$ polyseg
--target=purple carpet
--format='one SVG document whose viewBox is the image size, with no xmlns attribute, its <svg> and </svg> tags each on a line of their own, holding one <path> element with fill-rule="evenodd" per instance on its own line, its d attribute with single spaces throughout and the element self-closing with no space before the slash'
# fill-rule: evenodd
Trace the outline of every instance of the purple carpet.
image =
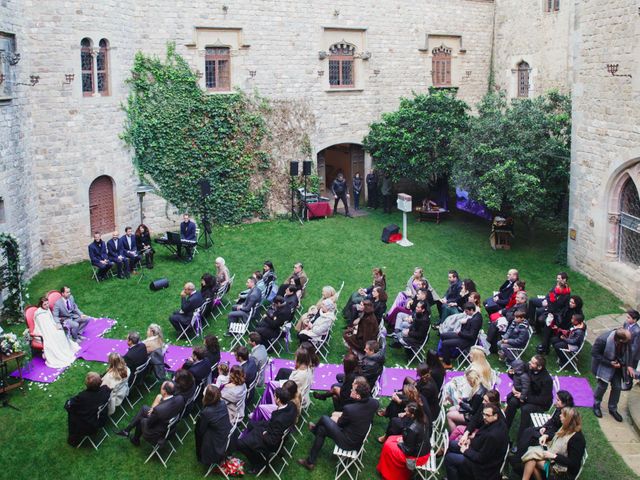
<svg viewBox="0 0 640 480">
<path fill-rule="evenodd" d="M 77 356 L 88 361 L 95 361 L 107 363 L 109 354 L 113 352 L 117 352 L 121 355 L 125 355 L 128 349 L 127 342 L 123 340 L 96 337 L 85 340 L 81 345 L 82 349 Z"/>
<path fill-rule="evenodd" d="M 23 368 L 22 373 L 23 379 L 43 383 L 53 383 L 67 368 L 57 369 L 47 367 L 44 360 L 39 357 L 35 357 Z M 20 377 L 17 370 L 11 373 L 11 376 L 16 377 Z"/>
</svg>

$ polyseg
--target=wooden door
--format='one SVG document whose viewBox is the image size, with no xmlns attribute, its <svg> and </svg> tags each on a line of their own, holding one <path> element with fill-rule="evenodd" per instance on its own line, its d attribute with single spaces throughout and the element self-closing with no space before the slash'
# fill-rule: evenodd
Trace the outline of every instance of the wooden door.
<svg viewBox="0 0 640 480">
<path fill-rule="evenodd" d="M 113 180 L 108 176 L 100 176 L 93 181 L 89 189 L 89 197 L 90 219 L 91 233 L 98 232 L 102 234 L 115 231 L 115 212 Z"/>
</svg>

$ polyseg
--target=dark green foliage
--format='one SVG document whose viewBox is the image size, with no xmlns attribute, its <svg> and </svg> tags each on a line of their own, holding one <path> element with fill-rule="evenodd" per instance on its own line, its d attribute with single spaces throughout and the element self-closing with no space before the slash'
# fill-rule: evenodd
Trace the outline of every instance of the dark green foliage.
<svg viewBox="0 0 640 480">
<path fill-rule="evenodd" d="M 441 90 L 431 89 L 428 94 L 419 94 L 411 98 L 403 98 L 397 111 L 383 114 L 381 121 L 371 124 L 369 132 L 363 142 L 364 148 L 370 152 L 376 163 L 376 168 L 383 173 L 389 173 L 394 182 L 402 178 L 410 178 L 422 183 L 434 184 L 442 179 L 446 179 L 450 173 L 454 162 L 450 147 L 451 140 L 460 133 L 466 131 L 469 119 L 467 113 L 468 107 L 466 103 L 456 98 L 454 90 Z"/>
<path fill-rule="evenodd" d="M 568 192 L 570 156 L 571 109 L 570 98 L 554 91 L 534 99 L 521 99 L 508 103 L 503 94 L 488 94 L 478 106 L 479 115 L 469 120 L 470 129 L 456 137 L 452 147 L 457 160 L 453 172 L 453 182 L 470 193 L 470 197 L 485 204 L 492 212 L 516 216 L 530 223 L 537 218 L 557 219 L 563 210 Z"/>
<path fill-rule="evenodd" d="M 13 235 L 5 233 L 0 233 L 0 292 L 4 292 L 6 296 L 3 295 L 0 313 L 0 320 L 9 324 L 21 321 L 24 306 L 23 295 L 25 295 L 25 286 L 22 277 L 22 268 L 20 265 L 20 253 L 18 243 Z"/>
<path fill-rule="evenodd" d="M 130 81 L 131 93 L 125 108 L 128 120 L 123 138 L 135 151 L 134 162 L 142 176 L 148 176 L 159 189 L 161 195 L 175 205 L 201 214 L 203 210 L 198 183 L 198 179 L 207 178 L 213 190 L 206 203 L 214 222 L 223 224 L 236 223 L 255 216 L 265 216 L 265 198 L 269 187 L 263 182 L 252 180 L 253 175 L 270 168 L 270 155 L 259 148 L 267 132 L 263 119 L 248 97 L 239 92 L 221 95 L 207 95 L 197 86 L 197 78 L 183 58 L 175 52 L 175 46 L 169 44 L 165 61 L 137 52 Z"/>
</svg>

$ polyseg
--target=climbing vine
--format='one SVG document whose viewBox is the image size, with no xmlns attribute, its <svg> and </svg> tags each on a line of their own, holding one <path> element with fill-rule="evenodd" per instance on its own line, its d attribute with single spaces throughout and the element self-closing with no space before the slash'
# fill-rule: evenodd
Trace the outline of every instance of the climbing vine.
<svg viewBox="0 0 640 480">
<path fill-rule="evenodd" d="M 249 97 L 240 92 L 210 95 L 200 89 L 196 77 L 185 60 L 175 51 L 175 45 L 169 43 L 165 60 L 137 52 L 129 82 L 131 89 L 125 108 L 127 120 L 122 139 L 134 149 L 134 163 L 142 177 L 151 181 L 163 197 L 178 207 L 202 215 L 207 211 L 214 222 L 222 224 L 238 223 L 246 219 L 266 216 L 266 198 L 270 185 L 264 174 L 271 166 L 271 155 L 260 147 L 267 133 L 263 115 Z M 211 193 L 204 203 L 201 199 L 199 182 L 202 178 L 208 180 L 211 186 Z"/>
<path fill-rule="evenodd" d="M 25 285 L 22 276 L 22 268 L 20 265 L 20 253 L 18 244 L 16 240 L 12 235 L 4 233 L 0 233 L 0 256 L 1 260 L 0 269 L 0 291 L 7 295 L 3 297 L 2 307 L 0 311 L 0 320 L 5 321 L 10 324 L 22 322 L 22 314 L 24 306 L 24 299 Z"/>
</svg>

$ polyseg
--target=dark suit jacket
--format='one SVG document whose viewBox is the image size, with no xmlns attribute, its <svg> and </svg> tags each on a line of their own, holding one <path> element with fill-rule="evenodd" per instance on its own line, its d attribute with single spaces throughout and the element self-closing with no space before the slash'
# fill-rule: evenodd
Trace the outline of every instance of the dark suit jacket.
<svg viewBox="0 0 640 480">
<path fill-rule="evenodd" d="M 135 236 L 132 234 L 130 238 L 131 244 L 131 246 L 128 244 L 126 235 L 123 235 L 119 240 L 119 248 L 121 248 L 124 253 L 128 252 L 129 251 L 133 251 L 136 255 L 137 253 L 137 248 Z"/>
<path fill-rule="evenodd" d="M 293 426 L 297 417 L 297 408 L 293 402 L 289 402 L 284 408 L 274 411 L 268 423 L 264 434 L 263 435 L 263 441 L 272 451 L 276 449 L 287 429 Z"/>
<path fill-rule="evenodd" d="M 129 382 L 130 386 L 133 379 L 133 374 L 137 368 L 143 364 L 147 361 L 148 357 L 145 343 L 140 342 L 132 346 L 123 357 L 127 366 L 130 370 Z"/>
<path fill-rule="evenodd" d="M 199 462 L 207 466 L 222 460 L 225 454 L 225 449 L 231 426 L 227 407 L 225 401 L 219 401 L 218 403 L 204 407 L 198 418 L 195 429 L 196 455 Z"/>
<path fill-rule="evenodd" d="M 475 343 L 483 322 L 482 315 L 480 312 L 476 312 L 461 328 L 458 334 L 459 337 L 463 339 L 472 344 Z"/>
<path fill-rule="evenodd" d="M 108 418 L 107 408 L 102 411 L 100 419 L 98 419 L 97 414 L 98 408 L 107 402 L 110 396 L 111 390 L 106 385 L 102 385 L 99 390 L 95 391 L 84 390 L 77 395 L 69 399 L 65 405 L 68 415 L 69 434 L 73 434 L 82 435 L 95 433 L 101 427 L 105 425 Z"/>
<path fill-rule="evenodd" d="M 249 313 L 254 306 L 259 305 L 262 300 L 262 295 L 258 287 L 254 287 L 254 288 L 250 290 L 245 300 L 239 310 Z"/>
<path fill-rule="evenodd" d="M 181 309 L 184 315 L 189 316 L 193 315 L 194 311 L 198 308 L 204 303 L 204 299 L 199 291 L 195 291 L 193 294 L 188 297 L 183 298 L 181 302 Z"/>
<path fill-rule="evenodd" d="M 503 308 L 506 306 L 509 300 L 513 293 L 513 283 L 508 280 L 506 280 L 500 287 L 497 295 L 498 297 L 496 304 Z"/>
<path fill-rule="evenodd" d="M 101 241 L 99 244 L 94 241 L 88 246 L 88 252 L 90 260 L 92 264 L 99 264 L 103 260 L 108 260 L 106 245 L 104 241 Z"/>
<path fill-rule="evenodd" d="M 211 364 L 209 359 L 206 356 L 204 359 L 195 363 L 190 366 L 188 370 L 194 377 L 196 385 L 200 384 L 204 378 L 208 377 L 208 376 L 211 371 Z"/>
<path fill-rule="evenodd" d="M 183 409 L 185 402 L 183 397 L 178 395 L 162 401 L 155 407 L 150 415 L 141 421 L 142 435 L 149 443 L 155 444 L 165 436 L 170 419 L 179 414 Z"/>
<path fill-rule="evenodd" d="M 342 414 L 337 423 L 345 435 L 346 443 L 345 448 L 354 450 L 360 448 L 366 436 L 375 414 L 379 406 L 379 402 L 372 397 L 367 399 L 358 401 L 344 406 Z"/>
<path fill-rule="evenodd" d="M 508 430 L 505 422 L 501 418 L 490 424 L 484 424 L 477 432 L 475 436 L 471 441 L 470 446 L 463 454 L 471 463 L 471 468 L 475 479 L 496 480 L 500 478 L 500 470 L 509 441 Z"/>
<path fill-rule="evenodd" d="M 448 303 L 455 303 L 459 300 L 460 296 L 460 292 L 462 287 L 462 283 L 459 279 L 454 283 L 449 285 L 444 297 Z"/>
<path fill-rule="evenodd" d="M 117 247 L 113 238 L 107 242 L 107 251 L 109 260 L 114 262 L 118 260 L 118 256 L 124 256 L 123 243 L 120 238 L 118 240 Z"/>
<path fill-rule="evenodd" d="M 180 223 L 180 231 L 181 239 L 186 240 L 195 241 L 197 240 L 196 235 L 196 225 L 192 220 L 187 223 L 183 222 Z"/>
</svg>

